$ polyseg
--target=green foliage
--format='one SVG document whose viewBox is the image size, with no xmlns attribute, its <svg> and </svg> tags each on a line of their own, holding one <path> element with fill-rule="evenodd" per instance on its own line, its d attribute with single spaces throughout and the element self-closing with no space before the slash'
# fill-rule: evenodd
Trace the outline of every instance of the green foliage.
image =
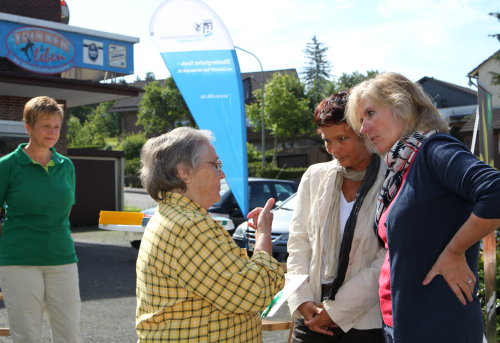
<svg viewBox="0 0 500 343">
<path fill-rule="evenodd" d="M 141 212 L 142 210 L 141 208 L 133 206 L 126 206 L 128 205 L 124 206 L 124 211 L 127 212 Z"/>
<path fill-rule="evenodd" d="M 121 115 L 116 112 L 109 112 L 114 103 L 116 102 L 112 101 L 110 102 L 104 102 L 99 104 L 95 110 L 94 113 L 89 116 L 89 121 L 94 122 L 94 125 L 99 128 L 101 134 L 106 137 L 118 137 L 121 133 Z"/>
<path fill-rule="evenodd" d="M 105 141 L 103 135 L 99 133 L 95 126 L 90 124 L 89 125 L 87 121 L 83 126 L 77 117 L 71 116 L 68 121 L 68 129 L 67 133 L 68 147 L 71 148 L 103 148 L 105 145 Z"/>
<path fill-rule="evenodd" d="M 144 95 L 139 105 L 138 119 L 136 124 L 142 126 L 147 134 L 156 134 L 168 131 L 176 126 L 176 122 L 182 120 L 188 120 L 192 126 L 193 122 L 189 111 L 174 81 L 171 77 L 163 81 L 163 84 L 158 81 L 154 81 L 146 85 Z"/>
<path fill-rule="evenodd" d="M 374 77 L 381 72 L 377 70 L 367 70 L 366 74 L 360 73 L 356 71 L 350 74 L 344 73 L 336 80 L 336 84 L 339 90 L 345 89 L 349 89 L 355 86 L 363 81 Z"/>
<path fill-rule="evenodd" d="M 265 86 L 265 96 L 264 100 L 265 108 L 265 126 L 275 138 L 291 139 L 292 148 L 295 137 L 302 134 L 309 134 L 313 132 L 313 127 L 308 102 L 304 94 L 304 87 L 300 80 L 288 74 L 274 74 L 272 78 Z M 258 102 L 247 105 L 247 115 L 255 130 L 260 132 L 261 114 L 261 107 L 262 95 L 260 90 L 255 92 Z"/>
<path fill-rule="evenodd" d="M 330 76 L 331 65 L 326 56 L 328 49 L 325 45 L 317 40 L 316 36 L 313 36 L 312 41 L 306 44 L 304 51 L 306 55 L 306 65 L 302 74 L 307 92 L 307 96 L 310 102 L 310 105 L 312 109 L 326 96 L 325 90 L 328 85 Z"/>
<path fill-rule="evenodd" d="M 482 249 L 479 257 L 478 270 L 479 281 L 478 292 L 478 297 L 481 304 L 483 317 L 483 321 L 486 322 L 486 298 L 485 294 L 484 273 L 484 261 L 483 252 Z M 500 275 L 500 252 L 497 248 L 496 255 L 496 288 L 497 292 L 496 297 L 496 303 L 495 305 L 497 313 L 500 309 L 500 298 L 498 292 L 500 289 L 500 278 L 497 276 Z M 497 335 L 500 334 L 500 316 L 496 316 L 496 327 Z M 500 236 L 497 233 L 497 245 Z"/>
<path fill-rule="evenodd" d="M 114 104 L 114 102 L 105 102 L 99 104 L 94 108 L 93 112 L 88 115 L 86 120 L 82 123 L 76 116 L 71 115 L 68 121 L 68 131 L 67 135 L 68 141 L 68 146 L 73 148 L 80 147 L 104 148 L 106 144 L 105 141 L 105 137 L 109 137 L 118 136 L 121 131 L 120 121 L 121 119 L 119 113 L 110 113 L 109 110 Z"/>
<path fill-rule="evenodd" d="M 336 93 L 342 90 L 350 89 L 363 81 L 374 77 L 381 72 L 377 70 L 369 70 L 364 74 L 356 71 L 352 73 L 342 73 L 340 77 L 335 80 L 329 82 L 325 88 L 325 97 L 331 94 Z"/>
<path fill-rule="evenodd" d="M 280 179 L 300 181 L 300 179 L 307 168 L 290 168 L 282 169 L 274 166 L 270 164 L 266 164 L 263 168 L 261 162 L 250 162 L 248 170 L 249 176 L 255 177 L 259 177 L 275 179 Z"/>
<path fill-rule="evenodd" d="M 247 152 L 248 156 L 247 156 L 249 164 L 251 162 L 255 162 L 263 160 L 262 159 L 262 153 L 259 151 L 257 149 L 253 144 L 247 143 Z"/>
<path fill-rule="evenodd" d="M 145 81 L 152 81 L 156 79 L 154 73 L 152 72 L 147 72 L 145 75 Z"/>
<path fill-rule="evenodd" d="M 127 175 L 137 175 L 139 174 L 140 166 L 140 159 L 138 158 L 132 158 L 130 159 L 125 159 L 124 174 Z"/>
<path fill-rule="evenodd" d="M 123 138 L 121 145 L 123 151 L 126 159 L 132 159 L 140 157 L 140 150 L 147 140 L 146 136 L 142 131 L 137 133 L 131 134 Z"/>
<path fill-rule="evenodd" d="M 86 105 L 69 108 L 66 110 L 66 114 L 70 119 L 72 115 L 73 116 L 79 119 L 80 123 L 83 124 L 87 119 L 89 115 L 93 113 L 97 106 L 97 104 L 92 104 L 94 105 Z"/>
</svg>

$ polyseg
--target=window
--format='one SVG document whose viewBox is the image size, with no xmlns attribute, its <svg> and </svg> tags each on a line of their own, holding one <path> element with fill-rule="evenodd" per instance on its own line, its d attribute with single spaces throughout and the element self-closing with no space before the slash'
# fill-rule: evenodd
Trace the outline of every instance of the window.
<svg viewBox="0 0 500 343">
<path fill-rule="evenodd" d="M 282 201 L 286 199 L 295 192 L 291 185 L 287 184 L 275 184 L 276 196 L 276 201 Z"/>
</svg>

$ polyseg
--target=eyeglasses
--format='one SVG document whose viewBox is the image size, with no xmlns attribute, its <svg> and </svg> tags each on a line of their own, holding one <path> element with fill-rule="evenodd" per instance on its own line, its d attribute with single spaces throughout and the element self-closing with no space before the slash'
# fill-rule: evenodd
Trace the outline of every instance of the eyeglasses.
<svg viewBox="0 0 500 343">
<path fill-rule="evenodd" d="M 222 170 L 222 162 L 219 158 L 216 162 L 206 162 L 214 166 L 218 172 L 221 172 Z"/>
</svg>

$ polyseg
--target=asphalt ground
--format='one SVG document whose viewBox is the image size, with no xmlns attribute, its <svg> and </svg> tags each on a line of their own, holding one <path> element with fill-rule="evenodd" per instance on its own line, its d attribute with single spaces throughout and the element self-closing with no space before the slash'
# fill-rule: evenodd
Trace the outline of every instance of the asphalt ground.
<svg viewBox="0 0 500 343">
<path fill-rule="evenodd" d="M 96 342 L 103 343 L 130 343 L 138 341 L 134 329 L 136 301 L 135 296 L 135 264 L 138 251 L 132 248 L 122 232 L 100 230 L 95 227 L 84 228 L 78 227 L 73 229 L 73 236 L 79 261 L 80 292 L 82 301 L 82 312 L 81 325 L 82 339 L 84 343 Z M 263 342 L 277 343 L 287 342 L 288 336 L 288 330 L 263 333 Z M 285 303 L 271 320 L 290 320 L 288 308 Z M 2 304 L 0 308 L 0 327 L 8 327 L 8 320 L 6 311 Z M 45 318 L 41 343 L 51 342 L 49 328 Z M 0 342 L 11 342 L 10 338 L 0 336 Z"/>
</svg>

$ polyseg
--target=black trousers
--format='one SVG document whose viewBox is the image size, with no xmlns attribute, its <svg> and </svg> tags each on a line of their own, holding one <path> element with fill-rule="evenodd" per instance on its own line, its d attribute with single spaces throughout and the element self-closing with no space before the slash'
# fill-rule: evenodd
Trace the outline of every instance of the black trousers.
<svg viewBox="0 0 500 343">
<path fill-rule="evenodd" d="M 324 335 L 310 330 L 304 323 L 304 319 L 294 319 L 294 325 L 295 323 L 292 339 L 292 343 L 384 343 L 383 329 L 376 329 L 362 330 L 352 329 L 345 333 L 340 328 L 330 329 L 335 334 L 332 336 Z"/>
</svg>

